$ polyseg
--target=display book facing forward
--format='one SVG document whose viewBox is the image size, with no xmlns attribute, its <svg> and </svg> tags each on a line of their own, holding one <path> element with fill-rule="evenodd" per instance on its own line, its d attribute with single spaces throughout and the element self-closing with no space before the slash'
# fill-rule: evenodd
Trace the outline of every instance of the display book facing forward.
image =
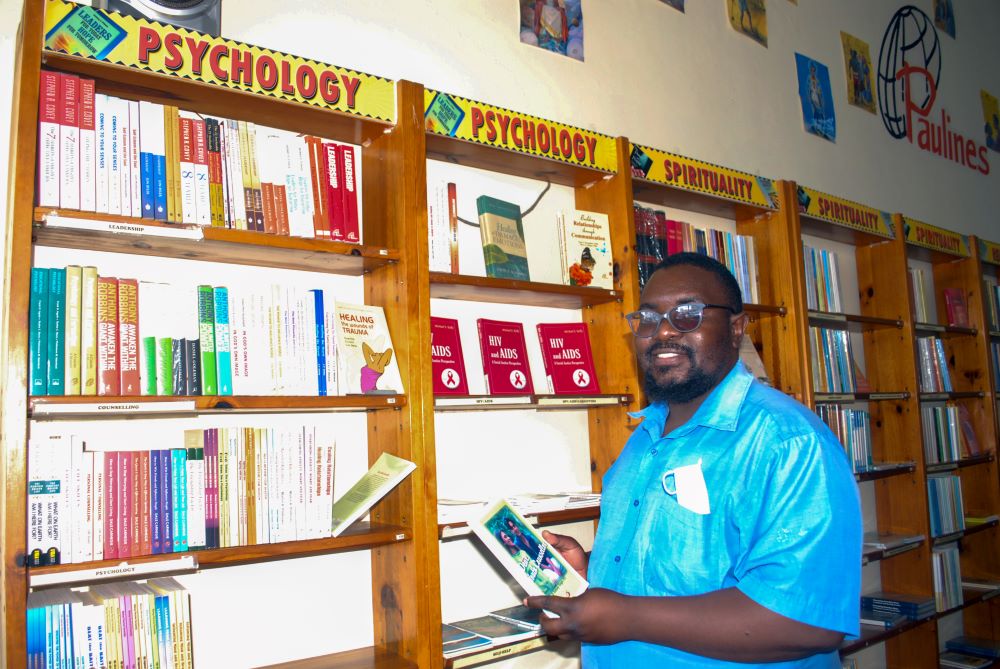
<svg viewBox="0 0 1000 669">
<path fill-rule="evenodd" d="M 487 277 L 522 280 L 526 281 L 530 279 L 522 217 L 520 207 L 516 204 L 482 194 L 477 200 L 477 208 L 479 215 L 481 238 Z"/>
<path fill-rule="evenodd" d="M 611 290 L 613 286 L 613 266 L 608 216 L 602 213 L 578 210 L 572 210 L 568 212 L 560 212 L 557 217 L 557 226 L 559 237 L 560 269 L 563 284 L 574 286 L 589 286 Z"/>
</svg>

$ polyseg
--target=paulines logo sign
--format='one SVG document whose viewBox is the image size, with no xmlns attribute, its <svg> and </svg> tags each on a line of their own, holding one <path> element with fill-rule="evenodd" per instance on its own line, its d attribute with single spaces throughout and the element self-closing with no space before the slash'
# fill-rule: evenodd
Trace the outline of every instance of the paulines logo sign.
<svg viewBox="0 0 1000 669">
<path fill-rule="evenodd" d="M 941 62 L 941 46 L 934 23 L 921 9 L 908 5 L 899 9 L 889 22 L 880 47 L 878 70 L 878 94 L 880 115 L 887 130 L 895 139 L 906 139 L 919 148 L 987 175 L 990 171 L 987 148 L 953 130 L 949 125 L 951 118 L 944 108 L 932 115 L 940 84 Z"/>
</svg>

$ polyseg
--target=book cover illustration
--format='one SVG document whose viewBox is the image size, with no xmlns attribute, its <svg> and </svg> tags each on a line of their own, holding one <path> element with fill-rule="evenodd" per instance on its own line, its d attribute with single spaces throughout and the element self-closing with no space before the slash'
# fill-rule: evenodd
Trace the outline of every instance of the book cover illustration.
<svg viewBox="0 0 1000 669">
<path fill-rule="evenodd" d="M 868 43 L 841 30 L 841 37 L 847 80 L 848 100 L 850 104 L 864 109 L 873 114 L 875 113 L 874 86 L 874 72 Z"/>
<path fill-rule="evenodd" d="M 457 320 L 431 316 L 432 371 L 433 375 L 433 390 L 435 395 L 469 395 L 468 386 L 461 340 Z"/>
<path fill-rule="evenodd" d="M 737 32 L 741 32 L 760 44 L 766 47 L 768 42 L 767 22 L 765 0 L 727 0 L 726 3 L 729 20 L 731 25 Z"/>
<path fill-rule="evenodd" d="M 613 286 L 613 268 L 608 215 L 596 212 L 573 210 L 571 217 L 561 214 L 558 221 L 562 279 L 564 284 L 574 286 L 591 286 L 610 290 Z"/>
<path fill-rule="evenodd" d="M 534 394 L 524 336 L 523 327 L 521 323 L 484 319 L 477 319 L 484 372 L 488 394 L 496 395 L 511 394 L 515 395 Z"/>
<path fill-rule="evenodd" d="M 380 306 L 358 305 L 336 302 L 335 307 L 335 318 L 339 369 L 338 378 L 342 385 L 340 394 L 395 394 L 403 392 L 399 369 L 383 310 Z"/>
<path fill-rule="evenodd" d="M 484 195 L 477 198 L 477 209 L 479 216 L 481 237 L 487 276 L 497 278 L 529 280 L 529 271 L 521 211 L 519 205 Z"/>
<path fill-rule="evenodd" d="M 832 142 L 836 142 L 836 120 L 828 68 L 823 64 L 797 52 L 795 56 L 798 79 L 798 88 L 801 104 L 804 124 L 807 132 L 824 138 Z"/>
<path fill-rule="evenodd" d="M 578 573 L 544 540 L 539 532 L 505 500 L 501 499 L 490 503 L 483 515 L 475 523 L 470 523 L 471 529 L 503 566 L 530 595 L 576 596 L 587 590 L 588 582 Z"/>
<path fill-rule="evenodd" d="M 442 135 L 454 136 L 461 124 L 465 114 L 464 110 L 446 93 L 436 92 L 430 102 L 426 105 L 425 114 L 425 125 L 427 130 Z"/>
<path fill-rule="evenodd" d="M 538 324 L 536 328 L 540 343 L 550 392 L 557 394 L 596 394 L 600 393 L 590 345 L 587 323 L 580 323 Z"/>
</svg>

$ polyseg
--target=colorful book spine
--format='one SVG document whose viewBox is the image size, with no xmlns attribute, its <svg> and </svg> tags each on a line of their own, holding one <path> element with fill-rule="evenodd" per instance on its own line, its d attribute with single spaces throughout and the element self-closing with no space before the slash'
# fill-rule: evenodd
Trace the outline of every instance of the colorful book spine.
<svg viewBox="0 0 1000 669">
<path fill-rule="evenodd" d="M 214 287 L 214 335 L 216 359 L 217 386 L 219 395 L 233 395 L 231 342 L 229 316 L 229 290 L 225 287 Z"/>
<path fill-rule="evenodd" d="M 324 164 L 326 168 L 326 181 L 327 197 L 329 202 L 328 221 L 330 229 L 330 238 L 335 241 L 346 241 L 346 232 L 342 172 L 337 144 L 326 142 L 323 146 Z"/>
<path fill-rule="evenodd" d="M 138 491 L 138 511 L 139 555 L 151 555 L 151 475 L 151 455 L 149 450 L 138 451 L 138 464 L 137 473 L 139 486 Z"/>
<path fill-rule="evenodd" d="M 134 279 L 118 279 L 118 316 L 120 395 L 140 395 L 141 378 L 139 367 L 139 319 L 138 282 Z"/>
<path fill-rule="evenodd" d="M 149 505 L 150 521 L 150 554 L 159 554 L 163 553 L 162 528 L 162 504 L 161 500 L 162 490 L 162 476 L 160 456 L 158 450 L 150 451 L 149 464 L 149 487 L 150 501 Z"/>
<path fill-rule="evenodd" d="M 187 533 L 187 515 L 188 511 L 187 494 L 187 469 L 186 465 L 187 453 L 184 449 L 172 449 L 170 452 L 171 456 L 172 486 L 171 490 L 173 515 L 173 552 L 184 552 L 188 550 Z"/>
<path fill-rule="evenodd" d="M 81 286 L 81 394 L 86 395 L 97 395 L 97 335 L 98 329 L 97 306 L 97 286 L 98 278 L 96 266 L 84 266 L 81 272 L 82 277 Z"/>
<path fill-rule="evenodd" d="M 104 499 L 104 521 L 103 525 L 104 549 L 104 559 L 116 559 L 119 555 L 118 548 L 118 536 L 117 532 L 119 508 L 120 508 L 118 491 L 119 483 L 119 476 L 118 472 L 119 456 L 118 452 L 109 451 L 104 453 L 104 470 L 105 474 Z"/>
<path fill-rule="evenodd" d="M 81 328 L 82 270 L 80 266 L 73 265 L 65 267 L 66 277 L 65 297 L 66 303 L 65 318 L 65 395 L 81 395 Z"/>
<path fill-rule="evenodd" d="M 37 151 L 37 204 L 43 207 L 59 207 L 60 203 L 59 139 L 60 135 L 59 116 L 60 99 L 59 90 L 59 73 L 44 70 L 40 72 L 39 105 L 39 141 Z"/>
<path fill-rule="evenodd" d="M 316 367 L 318 390 L 318 396 L 326 396 L 330 393 L 327 384 L 327 367 L 328 363 L 326 347 L 326 320 L 323 289 L 314 289 L 309 291 L 313 296 L 313 305 L 315 317 L 316 357 Z"/>
<path fill-rule="evenodd" d="M 30 326 L 29 341 L 29 388 L 32 395 L 46 395 L 48 391 L 47 375 L 48 371 L 48 350 L 47 335 L 49 312 L 49 268 L 32 268 L 31 273 L 29 307 Z"/>
<path fill-rule="evenodd" d="M 51 268 L 49 272 L 48 316 L 46 325 L 47 369 L 46 379 L 48 395 L 63 395 L 65 391 L 65 317 L 66 297 L 65 293 L 66 273 L 65 268 Z"/>
<path fill-rule="evenodd" d="M 179 172 L 181 195 L 180 205 L 181 211 L 181 221 L 186 224 L 198 224 L 197 191 L 197 181 L 195 173 L 194 152 L 194 137 L 193 120 L 185 117 L 178 117 L 179 137 Z"/>
<path fill-rule="evenodd" d="M 203 395 L 218 395 L 218 381 L 216 357 L 214 301 L 214 291 L 211 286 L 201 285 L 198 289 L 198 306 L 199 334 L 201 369 L 201 389 Z"/>
<path fill-rule="evenodd" d="M 163 546 L 162 553 L 172 553 L 174 549 L 173 539 L 174 535 L 174 525 L 175 519 L 173 497 L 173 479 L 171 451 L 165 449 L 158 452 L 160 461 L 161 491 L 160 495 L 161 517 L 161 534 Z"/>
<path fill-rule="evenodd" d="M 93 79 L 81 78 L 80 85 L 79 150 L 80 158 L 80 209 L 87 211 L 97 211 L 96 196 L 97 175 L 96 170 L 96 131 L 95 108 L 95 83 Z"/>
<path fill-rule="evenodd" d="M 219 121 L 210 117 L 205 120 L 205 154 L 207 162 L 211 220 L 211 226 L 216 227 L 226 227 L 225 209 L 221 167 L 220 147 L 218 135 Z"/>
<path fill-rule="evenodd" d="M 110 277 L 97 277 L 97 395 L 120 395 L 120 384 L 118 344 L 118 280 Z"/>
<path fill-rule="evenodd" d="M 66 209 L 80 209 L 80 166 L 79 143 L 79 122 L 80 100 L 79 96 L 80 80 L 74 75 L 59 73 L 59 173 L 60 177 L 59 194 L 59 206 Z"/>
<path fill-rule="evenodd" d="M 345 229 L 345 241 L 353 243 L 361 243 L 358 200 L 358 185 L 356 175 L 356 166 L 354 148 L 349 145 L 338 145 L 338 155 L 341 160 L 343 183 Z"/>
</svg>

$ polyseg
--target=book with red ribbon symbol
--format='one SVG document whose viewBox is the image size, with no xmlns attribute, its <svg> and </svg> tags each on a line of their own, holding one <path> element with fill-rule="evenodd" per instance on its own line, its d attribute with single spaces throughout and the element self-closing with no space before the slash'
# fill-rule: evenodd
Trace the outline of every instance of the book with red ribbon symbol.
<svg viewBox="0 0 1000 669">
<path fill-rule="evenodd" d="M 468 395 L 469 393 L 461 340 L 457 320 L 431 316 L 431 334 L 433 389 L 434 395 Z"/>
</svg>

